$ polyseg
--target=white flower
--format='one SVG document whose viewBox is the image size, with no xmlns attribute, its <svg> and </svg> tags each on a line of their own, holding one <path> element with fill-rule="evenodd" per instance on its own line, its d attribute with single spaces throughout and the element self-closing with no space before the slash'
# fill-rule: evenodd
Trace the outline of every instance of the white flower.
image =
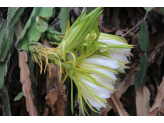
<svg viewBox="0 0 164 123">
<path fill-rule="evenodd" d="M 103 107 L 106 107 L 106 101 L 110 96 L 110 94 L 114 92 L 114 85 L 117 78 L 116 79 L 115 73 L 116 75 L 118 71 L 119 72 L 125 73 L 124 68 L 126 68 L 125 64 L 129 63 L 128 59 L 126 58 L 125 53 L 129 52 L 132 47 L 132 46 L 127 44 L 125 39 L 121 38 L 122 37 L 107 34 L 103 33 L 100 33 L 100 35 L 97 40 L 95 35 L 97 35 L 94 33 L 92 34 L 88 34 L 88 35 L 82 45 L 81 45 L 76 49 L 78 49 L 82 52 L 80 56 L 76 57 L 77 61 L 76 62 L 69 58 L 70 62 L 66 63 L 69 65 L 72 64 L 72 68 L 70 65 L 68 71 L 68 75 L 74 82 L 75 83 L 78 90 L 78 102 L 80 101 L 82 111 L 86 110 L 85 105 L 83 99 L 87 103 L 90 108 L 94 111 L 95 110 L 91 107 L 93 106 L 98 110 Z"/>
<path fill-rule="evenodd" d="M 98 39 L 98 42 L 101 42 L 106 44 L 110 46 L 109 47 L 114 44 L 118 46 L 120 45 L 129 47 L 130 46 L 125 42 L 127 41 L 123 38 L 118 36 L 102 33 L 100 33 L 100 35 Z M 130 52 L 131 49 L 129 48 L 128 49 L 122 48 L 118 48 L 112 47 L 114 48 L 109 48 L 112 52 L 113 53 L 122 54 L 126 54 L 124 53 Z"/>
<path fill-rule="evenodd" d="M 106 47 L 109 47 L 109 50 L 112 52 L 109 52 L 110 56 L 115 59 L 120 61 L 119 65 L 120 67 L 116 69 L 120 72 L 125 73 L 124 69 L 128 67 L 125 67 L 125 64 L 129 63 L 129 62 L 125 54 L 131 51 L 131 46 L 127 44 L 125 39 L 121 37 L 113 35 L 102 33 L 101 32 L 98 40 L 98 42 L 99 42 L 107 44 Z M 107 50 L 108 49 L 104 49 L 100 50 L 100 52 L 103 52 Z"/>
<path fill-rule="evenodd" d="M 113 93 L 114 89 L 114 84 L 116 80 L 116 78 L 115 74 L 117 73 L 114 69 L 120 68 L 119 67 L 117 60 L 103 56 L 99 55 L 94 55 L 90 57 L 85 59 L 75 70 L 73 79 L 76 85 L 80 91 L 84 99 L 88 100 L 89 103 L 98 110 L 103 107 L 106 107 L 106 99 L 108 99 L 109 98 L 111 93 Z"/>
</svg>

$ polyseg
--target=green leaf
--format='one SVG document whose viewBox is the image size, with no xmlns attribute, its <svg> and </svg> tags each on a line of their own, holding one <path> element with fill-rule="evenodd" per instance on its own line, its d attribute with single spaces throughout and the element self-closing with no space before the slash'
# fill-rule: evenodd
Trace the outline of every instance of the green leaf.
<svg viewBox="0 0 164 123">
<path fill-rule="evenodd" d="M 6 89 L 6 88 L 3 87 L 2 91 L 1 89 L 1 94 L 3 102 L 3 108 L 2 106 L 3 111 L 3 115 L 6 116 L 11 116 L 10 105 L 8 93 Z"/>
<path fill-rule="evenodd" d="M 47 19 L 52 16 L 54 7 L 36 7 L 38 8 L 34 8 L 24 28 L 15 45 L 18 50 L 22 50 L 27 51 L 28 49 L 28 43 L 31 41 L 36 41 L 36 42 L 38 41 L 40 37 L 42 32 L 44 32 L 47 27 L 43 21 L 46 21 L 43 19 Z"/>
<path fill-rule="evenodd" d="M 55 11 L 57 10 L 53 9 L 53 15 L 51 17 L 52 19 L 55 18 Z"/>
<path fill-rule="evenodd" d="M 137 86 L 143 86 L 144 85 L 146 81 L 147 67 L 147 56 L 148 55 L 144 54 L 140 61 L 140 65 L 139 63 L 140 69 L 136 72 L 135 77 L 134 84 Z"/>
<path fill-rule="evenodd" d="M 149 11 L 154 7 L 143 7 L 148 11 Z"/>
<path fill-rule="evenodd" d="M 20 8 L 14 7 L 9 7 L 8 11 L 9 19 L 8 17 L 8 22 L 9 28 L 12 28 L 19 20 L 21 15 L 23 14 L 24 10 L 26 7 L 18 7 Z"/>
<path fill-rule="evenodd" d="M 44 20 L 40 19 L 39 19 L 37 28 L 39 32 L 40 31 L 41 32 L 45 32 L 47 30 L 48 26 L 48 25 Z"/>
<path fill-rule="evenodd" d="M 7 25 L 7 20 L 4 20 L 2 26 L 0 28 L 0 56 L 1 54 L 5 44 L 6 39 Z"/>
<path fill-rule="evenodd" d="M 23 94 L 23 92 L 22 92 L 18 93 L 18 94 L 14 99 L 14 101 L 16 101 L 22 98 Z"/>
<path fill-rule="evenodd" d="M 14 45 L 12 45 L 13 41 L 14 32 L 14 28 L 13 26 L 10 30 L 9 28 L 9 33 L 4 46 L 0 56 L 0 62 L 3 62 L 6 58 L 11 47 L 14 47 Z"/>
<path fill-rule="evenodd" d="M 70 7 L 62 7 L 61 10 L 59 17 L 61 20 L 60 24 L 61 32 L 61 33 L 65 33 L 67 28 L 67 19 L 69 19 L 69 13 Z"/>
<path fill-rule="evenodd" d="M 2 88 L 4 81 L 4 76 L 6 75 L 8 66 L 7 65 L 9 59 L 9 55 L 8 57 L 6 57 L 5 61 L 1 62 L 0 63 L 0 90 Z"/>
<path fill-rule="evenodd" d="M 18 7 L 9 7 L 8 10 L 8 18 L 7 16 L 8 20 L 8 24 L 10 24 L 11 21 L 16 12 L 17 8 Z"/>
<path fill-rule="evenodd" d="M 141 27 L 139 33 L 140 38 L 139 39 L 139 43 L 141 47 L 142 50 L 147 51 L 149 47 L 149 34 L 147 26 L 146 21 L 144 20 L 141 25 Z"/>
</svg>

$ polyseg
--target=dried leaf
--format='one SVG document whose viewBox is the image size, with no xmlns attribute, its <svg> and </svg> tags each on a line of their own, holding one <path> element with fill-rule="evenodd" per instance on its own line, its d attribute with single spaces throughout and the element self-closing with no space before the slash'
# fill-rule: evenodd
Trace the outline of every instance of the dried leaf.
<svg viewBox="0 0 164 123">
<path fill-rule="evenodd" d="M 108 103 L 107 102 L 106 108 L 101 108 L 100 111 L 99 115 L 102 116 L 107 116 L 107 114 L 112 108 L 112 106 Z"/>
<path fill-rule="evenodd" d="M 33 101 L 34 97 L 31 87 L 31 82 L 29 76 L 29 69 L 27 63 L 27 53 L 25 52 L 19 52 L 19 59 L 20 75 L 20 82 L 21 82 L 23 86 L 22 85 L 22 90 L 24 94 L 24 95 L 26 98 L 26 103 L 27 111 L 28 111 L 30 116 L 37 116 L 38 114 L 37 115 L 36 107 L 34 105 Z"/>
<path fill-rule="evenodd" d="M 164 37 L 163 33 L 164 35 L 164 31 L 160 31 L 157 36 L 154 37 L 149 47 L 148 53 L 147 54 L 148 62 L 148 66 L 152 63 L 153 63 L 156 58 L 163 52 L 164 41 Z"/>
<path fill-rule="evenodd" d="M 46 96 L 46 100 L 48 100 L 48 104 L 51 108 L 52 112 L 54 116 L 57 115 L 61 116 L 65 116 L 65 112 L 66 104 L 65 105 L 66 99 L 66 94 L 65 96 L 66 87 L 65 85 L 59 86 L 60 71 L 59 67 L 54 65 L 55 64 L 50 63 L 51 70 L 51 74 L 52 74 L 51 78 L 48 78 L 48 71 L 47 74 L 46 87 L 46 91 L 50 89 L 55 85 L 55 92 L 53 92 L 54 94 L 54 96 L 50 97 L 52 92 L 49 91 L 49 94 Z M 42 43 L 46 46 L 50 47 L 49 43 L 45 40 L 42 40 Z M 56 112 L 54 106 L 54 104 L 56 108 Z"/>
<path fill-rule="evenodd" d="M 111 97 L 111 98 L 120 116 L 129 116 L 129 115 L 123 107 L 123 106 L 114 92 L 113 94 L 112 92 Z"/>
<path fill-rule="evenodd" d="M 149 114 L 150 107 L 149 104 L 150 97 L 150 93 L 147 87 L 144 85 L 145 86 L 139 87 L 135 86 L 136 96 L 136 105 L 137 115 L 140 116 L 148 116 Z"/>
<path fill-rule="evenodd" d="M 52 114 L 55 116 L 56 115 L 55 106 L 54 106 L 58 98 L 58 83 L 56 81 L 60 82 L 58 80 L 58 70 L 56 66 L 54 64 L 50 63 L 51 71 L 52 71 L 51 75 L 52 74 L 50 78 L 49 77 L 49 70 L 47 69 L 46 84 L 46 94 L 47 94 L 45 98 L 48 102 L 47 102 L 50 108 L 51 108 Z M 45 112 L 48 112 L 48 108 L 47 110 L 45 106 L 45 110 L 44 114 L 48 114 Z M 46 44 L 46 42 L 49 43 L 45 40 L 43 44 L 46 45 L 50 46 L 48 45 L 50 44 Z M 53 89 L 54 87 L 55 84 L 55 89 Z"/>
<path fill-rule="evenodd" d="M 124 107 L 125 105 L 129 107 L 132 103 L 132 99 L 125 93 L 121 96 L 122 102 L 124 102 Z"/>
<path fill-rule="evenodd" d="M 36 109 L 35 105 L 34 107 L 33 99 L 34 97 L 33 92 L 31 88 L 31 82 L 29 76 L 30 76 L 29 69 L 27 63 L 28 59 L 27 54 L 26 52 L 19 52 L 19 60 L 20 76 L 20 81 L 22 84 L 22 90 L 24 94 L 24 95 L 26 98 L 26 105 L 27 111 L 28 111 L 30 116 L 36 116 L 38 115 Z M 15 28 L 15 32 L 18 40 L 20 34 L 22 31 L 22 29 L 21 22 L 19 21 L 16 26 Z"/>
<path fill-rule="evenodd" d="M 162 81 L 159 87 L 156 98 L 153 105 L 150 109 L 150 113 L 149 116 L 157 116 L 157 113 L 158 115 L 163 108 L 164 106 L 164 76 L 162 80 Z"/>
<path fill-rule="evenodd" d="M 106 23 L 100 23 L 99 25 L 101 30 L 106 33 L 110 33 L 116 31 L 106 25 L 104 24 Z"/>
<path fill-rule="evenodd" d="M 52 111 L 52 113 L 55 117 L 56 112 L 55 114 L 55 110 L 54 105 L 58 97 L 58 90 L 56 86 L 54 90 L 49 90 L 48 96 L 47 94 L 45 98 L 48 102 L 48 106 L 49 105 Z"/>
<path fill-rule="evenodd" d="M 108 101 L 113 108 L 114 111 L 118 114 L 119 114 L 116 107 L 113 102 L 111 98 L 109 98 Z"/>
<path fill-rule="evenodd" d="M 124 92 L 125 94 L 125 92 L 129 86 L 133 85 L 134 83 L 134 67 L 133 70 L 127 74 L 123 81 L 117 83 L 116 92 L 117 97 L 120 98 L 121 97 Z"/>
<path fill-rule="evenodd" d="M 66 100 L 66 94 L 65 96 L 66 87 L 67 86 L 63 85 L 59 87 L 59 93 L 58 91 L 59 95 L 58 93 L 58 98 L 56 102 L 57 111 L 57 115 L 60 116 L 65 116 Z"/>
<path fill-rule="evenodd" d="M 116 31 L 116 29 L 113 29 L 106 25 L 103 21 L 103 15 L 100 15 L 99 20 L 98 18 L 98 23 L 101 30 L 106 33 L 110 33 Z"/>
</svg>

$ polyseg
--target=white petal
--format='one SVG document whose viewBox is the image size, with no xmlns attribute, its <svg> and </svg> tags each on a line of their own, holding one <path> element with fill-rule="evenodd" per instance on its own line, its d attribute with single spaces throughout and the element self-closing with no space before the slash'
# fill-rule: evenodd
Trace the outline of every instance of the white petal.
<svg viewBox="0 0 164 123">
<path fill-rule="evenodd" d="M 94 56 L 88 58 L 84 60 L 83 64 L 94 64 L 99 65 L 106 66 L 112 69 L 115 69 L 119 67 L 118 62 L 115 60 L 114 59 L 103 56 L 98 55 L 94 55 Z"/>
<path fill-rule="evenodd" d="M 128 58 L 123 54 L 118 54 L 114 53 L 109 55 L 111 55 L 111 56 L 123 62 L 130 62 L 126 59 Z"/>
<path fill-rule="evenodd" d="M 114 75 L 115 74 L 110 71 L 106 69 L 103 69 L 91 68 L 97 70 L 107 75 L 113 79 L 115 81 L 116 80 L 116 76 Z M 97 75 L 99 74 L 95 73 L 93 73 Z"/>
<path fill-rule="evenodd" d="M 108 79 L 110 78 L 104 77 L 100 75 L 101 77 L 101 79 L 98 75 L 97 77 L 96 74 L 91 74 L 92 78 L 93 76 L 95 80 L 103 85 L 104 85 L 110 88 L 114 89 L 113 83 L 112 80 Z"/>
<path fill-rule="evenodd" d="M 98 39 L 98 42 L 100 42 L 108 44 L 126 44 L 128 43 L 124 43 L 116 40 L 102 39 Z"/>
<path fill-rule="evenodd" d="M 120 67 L 116 69 L 120 71 L 124 73 L 125 73 L 125 70 L 124 69 L 126 68 Z"/>
<path fill-rule="evenodd" d="M 112 93 L 112 91 L 105 88 L 101 87 L 97 85 L 87 81 L 88 80 L 82 79 L 90 88 L 90 90 L 91 88 L 94 93 L 95 91 L 95 95 L 96 93 L 99 97 L 104 98 L 109 98 L 110 97 L 110 93 Z"/>
<path fill-rule="evenodd" d="M 86 98 L 92 106 L 99 110 L 99 108 L 104 107 L 106 107 L 105 103 L 100 100 L 97 100 L 97 101 L 86 93 L 87 92 L 83 91 Z"/>
<path fill-rule="evenodd" d="M 112 51 L 112 53 L 123 54 L 124 54 L 131 51 L 131 49 L 127 49 L 115 48 L 110 48 L 108 49 Z"/>
</svg>

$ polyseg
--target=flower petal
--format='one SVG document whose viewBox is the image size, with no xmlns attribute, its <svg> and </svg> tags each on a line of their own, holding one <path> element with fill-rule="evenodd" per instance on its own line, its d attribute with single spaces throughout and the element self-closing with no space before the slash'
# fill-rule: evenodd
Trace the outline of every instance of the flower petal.
<svg viewBox="0 0 164 123">
<path fill-rule="evenodd" d="M 104 98 L 109 98 L 110 97 L 110 93 L 112 93 L 112 91 L 105 88 L 99 86 L 90 82 L 89 82 L 84 79 L 81 79 L 96 93 L 99 97 Z"/>
<path fill-rule="evenodd" d="M 115 60 L 114 59 L 103 56 L 98 55 L 94 55 L 94 56 L 88 58 L 84 60 L 83 64 L 94 64 L 99 65 L 106 66 L 112 69 L 115 69 L 119 67 L 118 62 Z"/>
<path fill-rule="evenodd" d="M 123 49 L 119 48 L 121 49 L 117 48 L 108 48 L 113 52 L 111 53 L 124 54 L 131 51 L 131 49 Z"/>
<path fill-rule="evenodd" d="M 105 39 L 101 39 L 101 37 L 99 37 L 98 42 L 100 42 L 108 44 L 127 44 L 116 40 Z"/>
<path fill-rule="evenodd" d="M 113 53 L 114 54 L 109 54 L 116 59 L 117 59 L 123 62 L 130 62 L 126 59 L 128 58 L 123 54 L 119 54 Z"/>
<path fill-rule="evenodd" d="M 103 85 L 104 85 L 110 88 L 114 89 L 113 83 L 112 80 L 111 80 L 108 78 L 100 75 L 92 74 L 91 73 L 92 78 L 93 76 L 95 80 Z"/>
<path fill-rule="evenodd" d="M 114 75 L 115 74 L 110 71 L 106 69 L 101 69 L 91 68 L 97 70 L 107 75 L 113 79 L 115 81 L 116 80 L 116 76 Z M 95 73 L 93 74 L 95 74 L 99 76 L 99 74 Z M 105 78 L 104 75 L 103 77 Z M 107 78 L 107 77 L 106 76 L 106 78 Z"/>
<path fill-rule="evenodd" d="M 93 107 L 95 107 L 99 112 L 100 109 L 98 108 L 105 107 L 106 107 L 105 103 L 103 101 L 99 100 L 97 101 L 90 96 L 84 91 L 83 92 L 83 93 L 85 97 Z"/>
</svg>

